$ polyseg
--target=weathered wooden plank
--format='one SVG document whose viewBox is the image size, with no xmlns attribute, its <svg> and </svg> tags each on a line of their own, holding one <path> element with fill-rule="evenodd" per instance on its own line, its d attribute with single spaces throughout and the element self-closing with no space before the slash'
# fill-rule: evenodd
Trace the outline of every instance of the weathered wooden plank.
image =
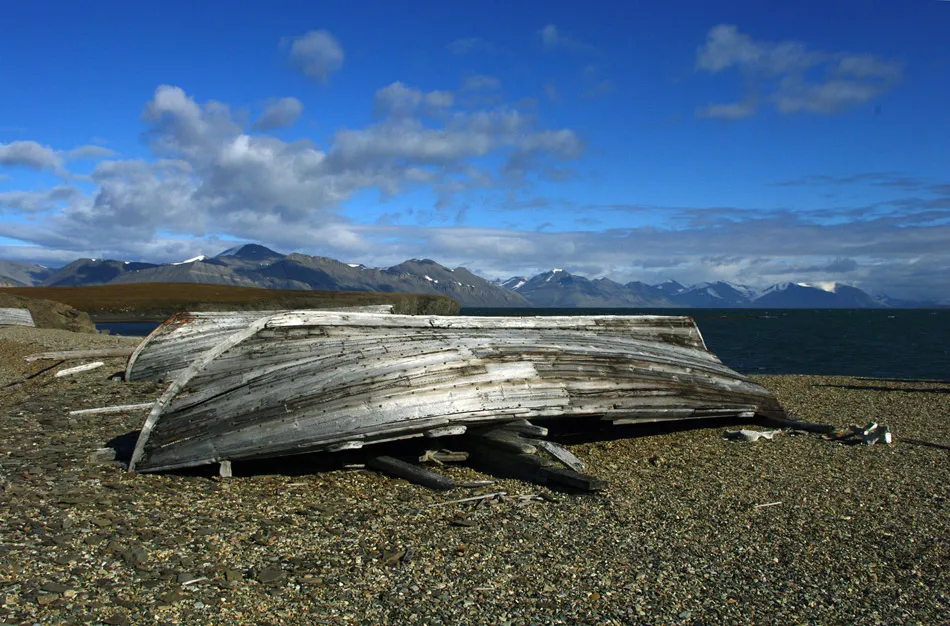
<svg viewBox="0 0 950 626">
<path fill-rule="evenodd" d="M 534 437 L 545 437 L 548 433 L 548 429 L 544 427 L 532 424 L 527 420 L 522 419 L 518 420 L 514 420 L 500 425 L 498 428 Z"/>
<path fill-rule="evenodd" d="M 145 409 L 149 409 L 153 407 L 154 403 L 150 402 L 146 403 L 123 405 L 119 405 L 86 409 L 74 410 L 69 411 L 69 415 L 77 415 L 98 414 L 124 412 Z"/>
<path fill-rule="evenodd" d="M 62 377 L 93 370 L 103 366 L 104 364 L 101 360 L 96 362 L 89 363 L 57 371 L 54 375 L 54 377 Z"/>
<path fill-rule="evenodd" d="M 218 461 L 337 449 L 352 442 L 367 444 L 506 421 L 584 416 L 621 422 L 731 415 L 751 411 L 784 415 L 771 393 L 723 365 L 703 344 L 652 341 L 642 336 L 657 337 L 656 328 L 689 329 L 689 317 L 672 323 L 654 317 L 641 324 L 638 318 L 620 318 L 603 325 L 597 317 L 563 317 L 558 325 L 549 318 L 443 318 L 324 312 L 291 312 L 256 320 L 204 353 L 176 378 L 151 412 L 137 444 L 132 467 L 152 471 Z"/>
<path fill-rule="evenodd" d="M 24 360 L 28 362 L 33 362 L 39 360 L 68 360 L 92 358 L 127 357 L 133 352 L 133 348 L 124 348 L 113 348 L 61 351 L 37 353 L 25 356 Z"/>
<path fill-rule="evenodd" d="M 582 472 L 586 471 L 586 464 L 572 453 L 570 451 L 555 443 L 547 440 L 538 440 L 534 444 L 543 450 L 575 472 Z"/>
<path fill-rule="evenodd" d="M 277 315 L 283 311 L 225 311 L 221 312 L 184 312 L 173 315 L 145 338 L 136 348 L 127 362 L 125 377 L 126 381 L 157 380 L 172 380 L 200 355 L 234 332 L 247 327 L 252 321 Z M 326 309 L 338 313 L 360 313 L 393 314 L 393 305 L 370 305 L 363 306 Z"/>
<path fill-rule="evenodd" d="M 36 327 L 30 311 L 24 308 L 0 308 L 0 326 L 11 325 L 19 326 Z"/>
</svg>

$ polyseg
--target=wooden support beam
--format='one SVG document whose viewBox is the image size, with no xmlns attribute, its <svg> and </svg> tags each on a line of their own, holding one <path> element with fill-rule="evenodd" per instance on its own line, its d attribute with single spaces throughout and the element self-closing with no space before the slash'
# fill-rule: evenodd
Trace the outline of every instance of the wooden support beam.
<svg viewBox="0 0 950 626">
<path fill-rule="evenodd" d="M 507 430 L 517 433 L 534 437 L 543 437 L 547 436 L 549 431 L 546 427 L 539 426 L 531 423 L 525 419 L 519 419 L 499 425 L 499 429 Z"/>
<path fill-rule="evenodd" d="M 475 433 L 472 433 L 471 436 L 486 445 L 498 448 L 503 450 L 521 454 L 533 454 L 537 452 L 537 448 L 533 445 L 519 436 L 515 433 L 499 428 Z"/>
<path fill-rule="evenodd" d="M 540 448 L 565 465 L 576 472 L 582 472 L 586 471 L 586 464 L 580 459 L 563 447 L 553 442 L 545 440 L 539 440 L 534 442 L 536 446 Z"/>
<path fill-rule="evenodd" d="M 367 462 L 367 466 L 407 480 L 415 484 L 421 485 L 432 489 L 447 490 L 458 486 L 453 480 L 431 471 L 390 456 L 380 456 L 371 458 Z"/>
<path fill-rule="evenodd" d="M 418 459 L 420 463 L 433 462 L 439 465 L 450 462 L 463 462 L 467 460 L 469 456 L 468 452 L 461 451 L 439 450 L 428 450 L 422 455 Z"/>
</svg>

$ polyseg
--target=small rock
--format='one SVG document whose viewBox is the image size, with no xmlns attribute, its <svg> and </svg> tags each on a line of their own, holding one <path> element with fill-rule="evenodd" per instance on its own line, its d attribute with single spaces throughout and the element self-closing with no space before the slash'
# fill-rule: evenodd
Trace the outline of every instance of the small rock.
<svg viewBox="0 0 950 626">
<path fill-rule="evenodd" d="M 162 602 L 168 604 L 173 604 L 179 601 L 185 597 L 177 591 L 171 591 L 160 595 L 159 594 L 158 599 Z"/>
<path fill-rule="evenodd" d="M 274 585 L 282 581 L 286 577 L 286 573 L 281 569 L 272 567 L 268 567 L 259 572 L 256 579 L 261 583 L 267 585 Z"/>
<path fill-rule="evenodd" d="M 101 621 L 106 624 L 113 626 L 128 626 L 130 623 L 128 616 L 123 613 L 116 613 L 111 616 Z"/>
<path fill-rule="evenodd" d="M 55 601 L 59 597 L 55 594 L 41 594 L 36 596 L 36 600 L 38 604 L 42 606 L 46 606 L 50 604 Z"/>
<path fill-rule="evenodd" d="M 50 593 L 57 594 L 61 594 L 68 590 L 68 587 L 60 583 L 52 582 L 47 582 L 42 584 L 40 588 L 43 591 Z"/>
<path fill-rule="evenodd" d="M 226 581 L 230 583 L 234 583 L 239 582 L 243 580 L 243 573 L 239 571 L 234 569 L 229 568 L 224 571 L 224 576 Z"/>
</svg>

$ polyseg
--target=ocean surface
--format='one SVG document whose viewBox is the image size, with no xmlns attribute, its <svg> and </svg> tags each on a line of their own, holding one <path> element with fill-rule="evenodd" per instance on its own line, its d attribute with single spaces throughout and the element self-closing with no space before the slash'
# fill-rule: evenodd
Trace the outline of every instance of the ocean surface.
<svg viewBox="0 0 950 626">
<path fill-rule="evenodd" d="M 636 314 L 689 315 L 695 319 L 707 345 L 725 364 L 744 374 L 813 374 L 908 379 L 950 380 L 950 309 L 772 310 L 756 309 L 507 309 L 464 308 L 462 314 L 485 316 L 507 315 L 518 316 L 551 315 Z M 109 323 L 96 326 L 116 334 L 144 336 L 156 327 L 156 323 Z"/>
</svg>

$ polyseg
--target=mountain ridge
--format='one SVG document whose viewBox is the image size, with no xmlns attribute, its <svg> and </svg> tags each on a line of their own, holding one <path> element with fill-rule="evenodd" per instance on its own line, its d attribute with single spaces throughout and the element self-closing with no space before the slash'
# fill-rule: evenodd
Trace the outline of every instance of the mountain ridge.
<svg viewBox="0 0 950 626">
<path fill-rule="evenodd" d="M 388 268 L 373 268 L 329 258 L 298 253 L 282 254 L 259 244 L 248 243 L 234 246 L 213 256 L 200 255 L 181 261 L 166 263 L 129 262 L 106 259 L 78 259 L 56 270 L 35 264 L 0 260 L 0 286 L 73 286 L 162 282 L 215 284 L 284 289 L 436 294 L 451 297 L 464 307 L 557 308 L 907 308 L 937 304 L 902 301 L 882 295 L 873 296 L 855 287 L 839 283 L 778 283 L 763 289 L 722 281 L 706 282 L 688 285 L 672 280 L 652 285 L 637 280 L 622 284 L 607 278 L 592 279 L 557 268 L 530 277 L 516 276 L 508 279 L 489 281 L 462 267 L 448 268 L 431 259 L 409 259 Z"/>
</svg>

